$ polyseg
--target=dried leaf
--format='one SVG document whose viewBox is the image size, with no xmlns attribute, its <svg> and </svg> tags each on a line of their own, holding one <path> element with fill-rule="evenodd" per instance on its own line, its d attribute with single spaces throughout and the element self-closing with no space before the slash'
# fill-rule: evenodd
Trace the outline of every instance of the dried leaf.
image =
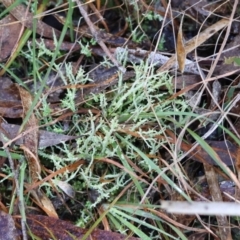
<svg viewBox="0 0 240 240">
<path fill-rule="evenodd" d="M 17 230 L 15 226 L 14 220 L 13 220 L 12 216 L 2 211 L 0 211 L 0 239 L 9 240 L 15 240 L 20 239 L 17 236 Z"/>
<path fill-rule="evenodd" d="M 8 15 L 0 21 L 0 62 L 2 62 L 7 59 L 12 52 L 18 40 L 22 25 L 18 22 L 16 22 L 16 20 L 13 16 L 9 15 Z"/>
<path fill-rule="evenodd" d="M 62 191 L 70 197 L 73 198 L 75 197 L 75 191 L 72 186 L 68 183 L 60 180 L 52 180 L 54 184 L 55 185 L 59 187 Z"/>
<path fill-rule="evenodd" d="M 210 140 L 206 141 L 217 154 L 221 157 L 221 161 L 227 165 L 228 166 L 233 166 L 235 163 L 236 157 L 237 147 L 230 142 L 228 141 L 208 141 Z M 205 150 L 200 146 L 196 147 L 190 154 L 191 158 L 197 161 L 199 161 L 203 163 L 207 163 L 211 165 L 217 165 L 217 164 Z M 187 151 L 191 149 L 192 146 L 184 143 L 182 143 L 181 148 L 183 151 Z"/>
<path fill-rule="evenodd" d="M 184 72 L 185 64 L 186 54 L 183 38 L 182 30 L 183 16 L 181 22 L 178 32 L 177 41 L 177 58 L 179 69 L 181 72 L 182 73 Z"/>
<path fill-rule="evenodd" d="M 37 215 L 30 215 L 27 219 L 27 223 L 29 227 L 29 228 L 33 234 L 41 238 L 41 240 L 47 240 L 51 238 L 51 240 L 53 235 L 56 239 L 66 240 L 75 239 L 81 239 L 87 231 L 88 230 L 84 229 L 74 226 L 72 223 L 65 221 L 49 217 Z M 97 240 L 122 240 L 126 239 L 131 240 L 139 240 L 139 238 L 132 237 L 128 237 L 125 235 L 107 231 L 97 229 L 96 231 L 95 229 L 87 239 L 88 240 L 94 239 Z"/>
<path fill-rule="evenodd" d="M 12 8 L 10 8 L 10 11 L 11 15 L 21 23 L 20 25 L 23 24 L 26 28 L 33 29 L 33 26 L 34 18 L 33 14 L 27 11 L 27 9 L 24 5 L 20 4 Z M 36 28 L 36 32 L 41 36 L 43 36 L 47 38 L 53 38 L 53 30 L 57 37 L 60 37 L 61 33 L 61 32 L 53 28 L 40 20 L 37 19 Z M 16 1 L 12 0 L 2 0 L 1 3 L 7 8 L 12 6 Z"/>
<path fill-rule="evenodd" d="M 39 132 L 39 143 L 38 147 L 41 148 L 49 147 L 50 146 L 54 146 L 60 143 L 64 142 L 78 138 L 79 137 L 74 136 L 70 136 L 62 134 L 59 134 L 47 131 L 41 130 Z M 0 132 L 1 132 L 10 140 L 16 138 L 19 134 L 20 125 L 9 124 L 5 122 L 0 122 Z M 20 145 L 23 144 L 23 137 L 19 137 L 21 138 L 17 138 L 15 142 L 14 140 L 14 144 Z"/>
<path fill-rule="evenodd" d="M 13 83 L 12 82 L 9 78 L 5 77 L 0 77 L 0 115 L 4 117 L 13 118 L 19 118 L 22 116 L 22 112 L 23 108 L 22 107 L 21 100 L 17 86 Z"/>
<path fill-rule="evenodd" d="M 41 173 L 41 168 L 40 163 L 38 157 L 38 139 L 39 135 L 38 130 L 38 121 L 32 112 L 29 118 L 25 126 L 24 125 L 24 130 L 32 130 L 23 136 L 23 145 L 21 145 L 27 160 L 28 164 L 30 178 L 31 184 L 37 182 Z M 48 216 L 59 218 L 51 202 L 48 198 L 42 191 L 38 189 L 31 190 L 32 195 L 37 202 L 38 206 L 42 208 Z M 32 105 L 32 98 L 31 94 L 24 89 L 17 85 L 20 95 L 23 108 L 23 118 L 26 117 L 27 112 L 31 109 Z"/>
<path fill-rule="evenodd" d="M 23 147 L 22 145 L 23 150 L 28 162 L 28 165 L 30 173 L 31 181 L 33 182 L 37 181 L 41 172 L 41 169 L 38 157 L 38 122 L 36 118 L 32 112 L 24 128 L 24 130 L 32 129 L 31 130 L 28 134 L 27 134 L 23 136 Z M 23 118 L 25 117 L 27 113 L 31 108 L 32 102 L 32 98 L 31 94 L 21 87 L 17 85 L 16 85 L 19 91 L 21 99 L 23 110 Z"/>
<path fill-rule="evenodd" d="M 54 207 L 52 203 L 46 195 L 41 189 L 37 189 L 39 190 L 34 190 L 30 191 L 33 196 L 34 196 L 35 200 L 37 200 L 36 204 L 50 217 L 57 219 L 58 218 L 58 214 L 56 212 Z"/>
</svg>

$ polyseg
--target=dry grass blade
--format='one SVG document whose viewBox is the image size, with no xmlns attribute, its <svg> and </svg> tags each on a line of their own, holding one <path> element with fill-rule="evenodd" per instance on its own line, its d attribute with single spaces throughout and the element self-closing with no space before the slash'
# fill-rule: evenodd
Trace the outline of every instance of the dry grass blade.
<svg viewBox="0 0 240 240">
<path fill-rule="evenodd" d="M 39 141 L 38 146 L 39 148 L 43 148 L 51 146 L 54 146 L 60 143 L 64 142 L 78 138 L 79 137 L 66 135 L 62 134 L 59 134 L 52 132 L 41 130 L 39 132 Z M 17 138 L 19 131 L 20 127 L 19 125 L 11 124 L 7 123 L 2 121 L 1 123 L 0 121 L 0 132 L 2 132 L 7 138 L 12 140 L 12 139 L 16 138 L 16 141 L 14 141 L 14 144 L 18 145 L 22 145 L 24 143 L 24 139 L 22 136 L 18 137 Z"/>
</svg>

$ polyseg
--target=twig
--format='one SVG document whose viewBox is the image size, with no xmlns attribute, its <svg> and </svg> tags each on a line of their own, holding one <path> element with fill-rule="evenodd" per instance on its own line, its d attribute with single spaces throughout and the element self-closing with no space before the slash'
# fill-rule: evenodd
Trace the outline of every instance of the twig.
<svg viewBox="0 0 240 240">
<path fill-rule="evenodd" d="M 114 64 L 116 66 L 117 66 L 120 71 L 124 73 L 126 72 L 126 69 L 118 63 L 118 62 L 111 53 L 105 44 L 102 40 L 95 28 L 94 25 L 90 19 L 87 13 L 83 7 L 83 5 L 82 1 L 78 0 L 76 0 L 76 2 L 78 6 L 79 10 L 86 22 L 90 30 L 90 31 L 94 38 L 106 54 L 109 58 Z"/>
</svg>

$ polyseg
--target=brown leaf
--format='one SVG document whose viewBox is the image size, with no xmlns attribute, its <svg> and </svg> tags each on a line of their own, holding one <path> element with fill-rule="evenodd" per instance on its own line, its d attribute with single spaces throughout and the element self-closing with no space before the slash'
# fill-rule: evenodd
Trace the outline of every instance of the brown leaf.
<svg viewBox="0 0 240 240">
<path fill-rule="evenodd" d="M 23 150 L 28 162 L 28 165 L 30 173 L 31 181 L 33 182 L 37 181 L 41 172 L 41 169 L 38 157 L 38 122 L 36 118 L 33 113 L 32 113 L 29 118 L 25 126 L 24 125 L 24 130 L 32 129 L 31 130 L 31 131 L 23 137 L 23 147 L 22 145 Z M 30 93 L 21 87 L 17 85 L 16 85 L 19 91 L 21 99 L 23 110 L 23 119 L 24 119 L 27 113 L 31 108 L 32 104 L 32 97 Z"/>
<path fill-rule="evenodd" d="M 23 144 L 20 146 L 23 150 L 28 163 L 29 172 L 30 178 L 30 182 L 33 183 L 37 182 L 41 173 L 41 168 L 40 163 L 38 157 L 38 139 L 39 135 L 38 128 L 38 121 L 33 112 L 25 125 L 23 130 L 32 130 L 23 136 Z M 58 218 L 58 216 L 51 202 L 48 198 L 42 191 L 38 189 L 33 189 L 31 193 L 39 207 L 43 209 L 48 215 L 53 217 Z M 23 108 L 23 120 L 26 116 L 28 111 L 31 110 L 32 104 L 32 98 L 31 94 L 20 86 L 16 85 L 19 91 Z"/>
<path fill-rule="evenodd" d="M 32 233 L 37 236 L 41 238 L 41 240 L 46 240 L 50 239 L 53 235 L 56 239 L 67 240 L 74 239 L 73 236 L 76 239 L 81 239 L 87 231 L 88 230 L 84 229 L 74 226 L 72 223 L 57 219 L 49 217 L 38 215 L 31 215 L 27 217 L 27 223 Z M 132 237 L 128 237 L 125 235 L 107 231 L 96 229 L 90 235 L 87 239 L 88 240 L 94 239 L 95 240 L 122 240 L 126 239 L 131 240 L 139 240 L 139 238 Z"/>
<path fill-rule="evenodd" d="M 221 19 L 216 23 L 209 27 L 199 34 L 197 35 L 186 43 L 185 46 L 185 50 L 186 54 L 187 54 L 195 49 L 203 43 L 212 36 L 218 31 L 225 27 L 229 24 L 229 20 L 227 19 Z M 157 72 L 161 72 L 166 71 L 173 67 L 176 61 L 176 55 L 173 55 L 166 63 L 157 70 Z"/>
<path fill-rule="evenodd" d="M 221 159 L 222 162 L 228 166 L 232 166 L 234 165 L 236 161 L 237 149 L 236 145 L 235 145 L 229 141 L 214 141 L 206 140 L 206 141 L 209 145 L 216 153 Z M 193 146 L 191 144 L 185 143 L 183 140 L 180 147 L 183 152 L 189 152 L 189 155 L 193 160 L 212 165 L 218 165 L 204 149 L 200 146 L 198 146 L 192 150 Z M 176 143 L 176 139 L 175 135 L 172 131 L 168 130 L 166 130 L 167 134 L 172 138 L 171 142 L 175 144 Z"/>
<path fill-rule="evenodd" d="M 41 130 L 39 132 L 39 143 L 38 147 L 41 148 L 52 146 L 54 146 L 62 142 L 64 142 L 78 138 L 79 137 L 74 136 L 70 136 L 62 134 L 59 134 L 47 131 Z M 20 125 L 9 124 L 5 122 L 0 122 L 0 132 L 2 132 L 8 139 L 12 139 L 16 138 L 19 134 Z M 23 144 L 23 138 L 21 135 L 21 137 L 16 139 L 17 140 L 13 143 L 19 145 Z"/>
<path fill-rule="evenodd" d="M 32 13 L 28 12 L 27 8 L 24 5 L 20 4 L 11 9 L 11 6 L 17 1 L 11 0 L 2 0 L 1 2 L 6 8 L 10 7 L 10 12 L 12 16 L 20 22 L 20 26 L 22 24 L 27 28 L 31 29 L 32 31 L 33 27 L 34 17 Z M 36 21 L 36 32 L 41 36 L 43 36 L 49 38 L 53 38 L 53 30 L 56 36 L 56 37 L 60 37 L 61 33 L 61 32 L 55 29 L 38 19 Z"/>
<path fill-rule="evenodd" d="M 14 220 L 13 220 L 12 216 L 2 211 L 0 211 L 0 239 L 9 240 L 15 240 L 20 239 L 17 236 L 17 230 L 15 226 Z"/>
<path fill-rule="evenodd" d="M 232 166 L 235 164 L 236 158 L 237 147 L 230 142 L 228 141 L 206 141 L 211 147 L 218 155 L 221 159 L 222 162 L 224 163 L 228 166 Z M 198 146 L 189 154 L 193 160 L 199 161 L 203 163 L 207 163 L 211 165 L 218 165 L 210 156 L 201 146 Z M 182 143 L 181 148 L 184 151 L 189 151 L 192 147 L 192 146 L 188 144 Z"/>
<path fill-rule="evenodd" d="M 14 118 L 18 118 L 22 117 L 22 113 L 23 109 L 22 107 L 21 100 L 17 86 L 13 83 L 12 82 L 9 78 L 5 77 L 0 77 L 0 115 L 3 117 Z"/>
<path fill-rule="evenodd" d="M 21 24 L 18 22 L 16 22 L 15 18 L 10 15 L 9 15 L 4 18 L 5 19 L 0 20 L 0 62 L 2 62 L 8 58 L 11 54 L 19 38 L 19 36 L 21 29 Z"/>
<path fill-rule="evenodd" d="M 57 214 L 55 209 L 52 203 L 48 197 L 46 195 L 41 189 L 34 189 L 30 191 L 30 192 L 34 199 L 33 200 L 48 216 L 53 218 L 56 219 L 58 218 L 58 214 Z"/>
<path fill-rule="evenodd" d="M 177 41 L 177 58 L 179 69 L 181 72 L 182 73 L 184 72 L 185 64 L 186 54 L 183 38 L 182 30 L 183 16 L 181 22 L 178 32 Z"/>
</svg>

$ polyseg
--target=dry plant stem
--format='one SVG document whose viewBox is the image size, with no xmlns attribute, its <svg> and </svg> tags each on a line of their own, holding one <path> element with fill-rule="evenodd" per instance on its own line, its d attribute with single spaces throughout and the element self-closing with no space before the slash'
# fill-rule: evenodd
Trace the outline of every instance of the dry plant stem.
<svg viewBox="0 0 240 240">
<path fill-rule="evenodd" d="M 218 236 L 211 230 L 209 225 L 204 221 L 202 219 L 199 215 L 196 215 L 196 216 L 200 223 L 206 230 L 208 233 L 215 237 L 215 239 L 218 239 Z"/>
<path fill-rule="evenodd" d="M 10 153 L 8 149 L 8 147 L 4 147 L 4 149 L 8 157 L 9 162 L 13 175 L 15 183 L 16 188 L 16 192 L 18 199 L 18 205 L 20 213 L 23 212 L 25 212 L 25 208 L 24 203 L 20 200 L 22 199 L 21 196 L 19 184 L 18 178 L 18 174 L 14 167 L 14 163 Z M 21 224 L 22 230 L 23 240 L 27 240 L 28 239 L 27 237 L 26 224 L 26 220 L 23 218 L 21 218 Z M 3 144 L 5 141 L 3 136 L 1 132 L 0 134 L 0 140 L 1 140 Z"/>
<path fill-rule="evenodd" d="M 39 135 L 38 126 L 38 121 L 32 112 L 25 125 L 25 129 L 31 129 L 30 133 L 25 135 L 23 141 L 24 144 L 21 147 L 27 160 L 30 178 L 30 183 L 34 183 L 37 182 L 41 173 L 41 168 L 40 163 L 38 157 L 38 139 Z M 33 197 L 37 202 L 40 207 L 50 216 L 54 217 L 58 217 L 56 212 L 50 201 L 40 189 L 35 189 L 31 191 Z M 23 109 L 22 119 L 23 119 L 27 116 L 27 112 L 31 109 L 32 105 L 32 97 L 30 93 L 24 89 L 17 85 L 19 92 Z M 21 127 L 20 130 L 21 132 Z"/>
<path fill-rule="evenodd" d="M 161 40 L 162 35 L 164 27 L 165 24 L 167 20 L 167 16 L 170 15 L 167 13 L 169 13 L 169 9 L 171 9 L 170 1 L 168 5 L 167 5 L 165 14 L 162 21 L 162 25 L 160 30 L 159 31 L 157 42 L 156 46 L 154 50 L 155 53 L 157 51 L 157 47 Z M 173 33 L 174 43 L 175 41 L 175 37 Z M 145 5 L 144 1 L 141 1 L 143 5 L 144 3 Z M 170 11 L 171 14 L 173 12 L 171 11 Z M 147 8 L 148 10 L 148 5 Z M 173 26 L 174 28 L 174 23 Z"/>
<path fill-rule="evenodd" d="M 200 233 L 205 233 L 206 231 L 206 230 L 198 228 L 191 227 L 187 226 L 184 224 L 178 222 L 174 220 L 165 213 L 162 212 L 158 210 L 148 208 L 148 211 L 155 214 L 156 215 L 175 226 L 179 228 L 186 229 L 184 230 L 192 231 Z"/>
<path fill-rule="evenodd" d="M 93 3 L 89 3 L 89 5 L 92 10 L 93 12 L 94 10 L 94 12 L 97 16 L 99 20 L 104 27 L 107 32 L 109 32 L 109 29 L 103 17 L 100 13 L 98 9 L 100 8 L 96 8 L 94 4 Z"/>
<path fill-rule="evenodd" d="M 221 192 L 215 171 L 213 167 L 207 164 L 204 164 L 205 174 L 212 199 L 215 202 L 223 202 Z M 229 239 L 230 240 L 232 239 L 229 224 L 227 217 L 228 216 L 221 215 L 220 216 L 216 216 L 218 224 L 219 234 L 221 240 Z"/>
<path fill-rule="evenodd" d="M 117 66 L 120 71 L 124 73 L 126 72 L 126 69 L 120 65 L 116 59 L 113 56 L 105 44 L 102 40 L 101 38 L 100 40 L 97 32 L 87 13 L 83 7 L 83 3 L 81 1 L 77 0 L 76 0 L 78 7 L 90 30 L 94 38 L 106 54 L 109 58 L 114 64 L 116 66 Z"/>
</svg>

